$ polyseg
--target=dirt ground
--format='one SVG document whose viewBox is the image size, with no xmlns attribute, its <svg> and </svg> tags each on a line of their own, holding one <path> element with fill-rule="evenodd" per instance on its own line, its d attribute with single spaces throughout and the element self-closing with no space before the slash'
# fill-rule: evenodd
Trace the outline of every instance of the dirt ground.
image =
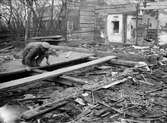
<svg viewBox="0 0 167 123">
<path fill-rule="evenodd" d="M 144 66 L 130 67 L 120 65 L 116 65 L 109 63 L 105 63 L 91 67 L 71 72 L 66 74 L 66 75 L 78 78 L 87 81 L 88 83 L 83 85 L 69 81 L 59 80 L 58 78 L 54 78 L 50 80 L 45 80 L 29 85 L 25 87 L 21 87 L 7 92 L 1 92 L 0 95 L 1 105 L 6 104 L 8 109 L 13 108 L 18 111 L 13 113 L 17 118 L 13 119 L 23 119 L 19 117 L 23 112 L 35 109 L 41 106 L 46 105 L 49 103 L 56 104 L 62 100 L 68 101 L 63 105 L 59 106 L 53 110 L 47 113 L 32 118 L 25 122 L 34 123 L 103 123 L 167 123 L 167 87 L 166 83 L 167 79 L 167 63 L 166 61 L 158 60 L 153 57 L 149 57 L 150 60 L 146 61 L 148 67 Z M 156 54 L 160 55 L 160 52 L 157 48 L 147 49 L 132 47 L 110 47 L 111 51 L 124 54 L 138 54 L 146 58 L 151 55 L 151 56 Z M 3 54 L 9 55 L 8 61 L 12 60 L 11 61 L 13 67 L 13 60 L 20 58 L 18 51 L 14 55 L 12 50 Z M 1 71 L 6 70 L 9 66 L 5 59 L 4 65 L 1 66 Z M 104 49 L 104 46 L 87 46 L 83 46 L 87 48 L 92 47 L 99 49 Z M 122 82 L 113 86 L 110 84 L 118 81 L 122 81 Z M 159 61 L 160 61 L 164 64 L 160 64 Z M 10 70 L 16 68 L 9 68 Z M 1 109 L 5 108 L 3 106 Z"/>
</svg>

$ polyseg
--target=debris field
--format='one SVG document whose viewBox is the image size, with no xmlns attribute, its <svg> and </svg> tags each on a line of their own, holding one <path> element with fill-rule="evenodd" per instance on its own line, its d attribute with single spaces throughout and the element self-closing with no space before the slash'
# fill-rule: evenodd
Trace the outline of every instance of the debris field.
<svg viewBox="0 0 167 123">
<path fill-rule="evenodd" d="M 18 109 L 17 115 L 17 119 L 23 122 L 24 121 L 30 123 L 103 123 L 163 123 L 167 122 L 167 68 L 167 62 L 165 57 L 158 58 L 166 51 L 159 50 L 155 48 L 150 49 L 138 49 L 134 52 L 140 51 L 146 60 L 142 62 L 133 62 L 129 60 L 122 60 L 116 57 L 110 60 L 100 63 L 69 72 L 63 73 L 64 78 L 58 76 L 36 81 L 28 85 L 12 89 L 8 89 L 8 91 L 0 91 L 1 106 L 5 105 L 7 107 L 13 106 L 16 109 Z M 91 57 L 90 61 L 101 59 L 99 57 Z M 71 80 L 67 77 L 73 78 Z"/>
</svg>

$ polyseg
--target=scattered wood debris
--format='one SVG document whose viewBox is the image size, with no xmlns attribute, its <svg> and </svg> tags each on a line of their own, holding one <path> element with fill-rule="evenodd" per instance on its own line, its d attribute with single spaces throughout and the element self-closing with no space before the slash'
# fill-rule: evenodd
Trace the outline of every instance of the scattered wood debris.
<svg viewBox="0 0 167 123">
<path fill-rule="evenodd" d="M 27 110 L 21 113 L 21 119 L 31 123 L 37 122 L 41 123 L 45 122 L 50 123 L 55 122 L 66 123 L 102 123 L 100 122 L 113 123 L 163 123 L 167 122 L 167 76 L 167 62 L 160 59 L 156 59 L 152 58 L 157 62 L 147 61 L 147 55 L 151 55 L 148 49 L 143 49 L 137 48 L 137 50 L 141 50 L 145 54 L 146 62 L 134 62 L 126 60 L 120 59 L 114 59 L 110 57 L 105 57 L 100 64 L 95 64 L 94 59 L 86 68 L 85 65 L 78 70 L 79 66 L 71 67 L 68 70 L 68 72 L 64 72 L 57 78 L 53 78 L 49 80 L 38 80 L 39 85 L 27 90 L 22 89 L 22 94 L 16 91 L 12 92 L 12 90 L 6 93 L 13 101 L 17 101 L 20 105 L 24 105 L 27 109 Z M 160 53 L 161 52 L 154 50 L 152 54 Z M 36 71 L 42 74 L 41 75 L 45 74 L 45 71 Z M 78 84 L 70 84 L 70 80 L 74 83 L 80 83 Z M 14 98 L 16 92 L 20 94 Z M 62 78 L 67 80 L 66 82 L 62 81 Z M 2 91 L 0 99 L 1 98 L 4 93 Z M 164 64 L 159 64 L 160 61 Z"/>
</svg>

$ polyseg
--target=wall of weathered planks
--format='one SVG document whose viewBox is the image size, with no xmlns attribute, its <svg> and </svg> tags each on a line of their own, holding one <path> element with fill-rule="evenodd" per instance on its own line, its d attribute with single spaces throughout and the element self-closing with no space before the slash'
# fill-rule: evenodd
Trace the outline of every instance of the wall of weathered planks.
<svg viewBox="0 0 167 123">
<path fill-rule="evenodd" d="M 102 43 L 106 42 L 107 39 L 108 41 L 107 32 L 107 19 L 108 15 L 121 13 L 125 17 L 128 15 L 135 15 L 136 13 L 136 5 L 134 4 L 110 4 L 107 3 L 103 0 L 68 0 L 68 5 L 67 3 L 68 9 L 68 10 L 72 8 L 76 11 L 79 11 L 79 24 L 78 22 L 79 28 L 76 30 L 74 30 L 70 28 L 67 28 L 68 36 L 67 35 L 69 42 L 70 40 L 83 41 L 81 42 L 87 41 L 89 42 L 94 41 Z M 124 39 L 125 41 L 127 32 L 123 32 L 123 41 Z M 72 20 L 69 19 L 67 23 L 71 23 Z M 67 16 L 71 16 L 72 13 L 68 13 L 69 15 Z M 122 28 L 126 28 L 126 23 L 125 26 Z M 66 26 L 70 26 L 70 24 Z"/>
<path fill-rule="evenodd" d="M 122 14 L 123 16 L 123 26 L 122 39 L 122 43 L 125 43 L 126 42 L 127 34 L 127 23 L 126 18 L 127 20 L 127 15 L 135 15 L 136 13 L 136 5 L 134 4 L 118 4 L 114 5 L 102 4 L 102 1 L 100 4 L 96 6 L 95 13 L 96 17 L 95 34 L 95 40 L 103 42 L 108 42 L 107 39 L 108 41 L 107 28 L 107 19 L 108 15 L 117 14 Z M 104 36 L 103 37 L 99 34 L 104 33 Z"/>
<path fill-rule="evenodd" d="M 71 29 L 71 30 L 67 28 L 68 36 L 68 40 L 73 40 L 80 41 L 78 40 L 85 42 L 83 41 L 88 41 L 90 42 L 94 40 L 94 34 L 95 18 L 95 13 L 94 15 L 95 6 L 90 3 L 89 0 L 68 0 L 67 7 L 68 5 L 68 10 L 72 8 L 74 8 L 75 11 L 79 11 L 79 21 L 78 26 L 80 27 L 76 30 Z M 72 20 L 67 20 L 69 24 L 70 23 L 71 23 L 70 21 Z M 72 12 L 71 14 L 70 12 L 68 16 L 71 16 Z"/>
</svg>

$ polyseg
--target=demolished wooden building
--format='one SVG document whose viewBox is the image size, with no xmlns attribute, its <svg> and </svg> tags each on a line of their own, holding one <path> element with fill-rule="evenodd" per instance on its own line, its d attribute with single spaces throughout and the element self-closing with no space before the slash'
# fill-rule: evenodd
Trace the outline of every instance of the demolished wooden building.
<svg viewBox="0 0 167 123">
<path fill-rule="evenodd" d="M 94 41 L 100 43 L 120 43 L 140 45 L 150 45 L 152 41 L 157 44 L 159 39 L 159 35 L 160 29 L 159 25 L 161 21 L 160 18 L 161 15 L 159 9 L 164 9 L 165 2 L 158 3 L 154 1 L 149 1 L 146 5 L 146 7 L 143 6 L 143 2 L 130 2 L 127 0 L 120 0 L 118 1 L 114 0 L 110 1 L 106 0 L 105 1 L 101 0 L 68 0 L 67 5 L 67 12 L 68 10 L 67 19 L 67 34 L 68 34 L 67 38 L 69 41 L 73 40 L 83 42 L 90 42 Z M 157 9 L 160 3 L 161 7 Z"/>
<path fill-rule="evenodd" d="M 101 43 L 113 42 L 120 43 L 129 43 L 129 40 L 135 39 L 135 31 L 134 31 L 136 24 L 135 25 L 135 20 L 133 19 L 136 15 L 136 4 L 126 4 L 128 3 L 120 4 L 114 4 L 116 5 L 111 4 L 111 5 L 103 1 L 103 2 L 99 0 L 85 0 L 79 1 L 81 0 L 76 0 L 74 1 L 68 2 L 67 7 L 68 5 L 69 9 L 73 8 L 74 10 L 70 12 L 68 13 L 70 18 L 67 22 L 67 29 L 69 33 L 68 38 L 69 40 L 76 39 L 80 39 L 86 41 L 98 41 Z M 73 15 L 74 13 L 73 11 L 79 11 L 75 13 L 80 13 L 77 15 L 78 14 Z M 76 16 L 77 16 L 79 15 L 78 21 L 76 23 Z"/>
</svg>

